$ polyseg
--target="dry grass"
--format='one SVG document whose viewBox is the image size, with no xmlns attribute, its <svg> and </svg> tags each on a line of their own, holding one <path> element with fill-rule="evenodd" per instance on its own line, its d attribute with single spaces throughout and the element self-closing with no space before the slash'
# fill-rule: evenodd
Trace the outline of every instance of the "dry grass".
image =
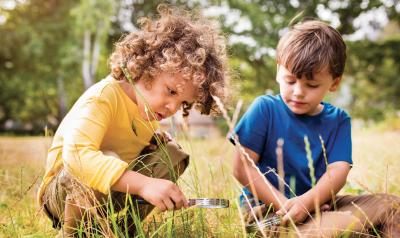
<svg viewBox="0 0 400 238">
<path fill-rule="evenodd" d="M 400 194 L 400 167 L 398 163 L 400 156 L 400 131 L 385 132 L 374 130 L 358 130 L 353 133 L 353 146 L 354 166 L 350 174 L 349 179 L 352 184 L 369 191 L 370 192 L 386 192 Z"/>
<path fill-rule="evenodd" d="M 35 199 L 35 193 L 44 170 L 46 151 L 50 144 L 51 140 L 41 137 L 28 137 L 24 138 L 0 137 L 0 237 L 15 237 L 29 235 L 33 237 L 53 237 L 56 233 L 51 227 L 49 220 L 40 212 Z M 218 138 L 211 140 L 203 140 L 181 141 L 182 147 L 191 154 L 192 159 L 189 169 L 185 172 L 180 181 L 180 185 L 188 197 L 221 197 L 230 199 L 232 205 L 230 209 L 210 210 L 193 209 L 187 212 L 189 221 L 185 226 L 190 225 L 182 230 L 189 231 L 190 236 L 203 236 L 222 237 L 245 236 L 236 203 L 236 198 L 239 193 L 239 186 L 231 175 L 233 147 L 224 138 Z M 400 132 L 383 132 L 371 130 L 365 131 L 357 129 L 353 135 L 353 157 L 355 165 L 350 174 L 349 182 L 344 191 L 356 193 L 367 190 L 373 192 L 388 192 L 400 194 L 400 166 L 396 165 L 397 160 L 400 156 Z M 168 213 L 161 215 L 166 219 L 170 218 L 172 213 Z M 175 226 L 183 224 L 176 220 Z"/>
</svg>

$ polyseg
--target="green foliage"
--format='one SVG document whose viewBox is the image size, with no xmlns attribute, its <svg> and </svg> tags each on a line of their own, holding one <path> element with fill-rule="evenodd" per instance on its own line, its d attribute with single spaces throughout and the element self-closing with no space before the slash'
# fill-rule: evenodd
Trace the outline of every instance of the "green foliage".
<svg viewBox="0 0 400 238">
<path fill-rule="evenodd" d="M 232 37 L 245 37 L 243 41 L 231 43 L 231 66 L 238 73 L 235 83 L 240 85 L 240 98 L 244 99 L 247 104 L 257 95 L 264 94 L 266 90 L 272 89 L 275 93 L 279 92 L 275 80 L 276 66 L 274 56 L 274 52 L 281 34 L 291 24 L 304 18 L 314 18 L 323 17 L 318 9 L 322 8 L 337 15 L 340 22 L 338 29 L 344 35 L 352 34 L 357 30 L 353 23 L 354 19 L 369 11 L 384 8 L 392 22 L 399 22 L 398 10 L 395 10 L 396 4 L 384 4 L 380 1 L 367 1 L 362 3 L 355 1 L 340 2 L 327 0 L 321 1 L 299 1 L 299 5 L 292 1 L 257 1 L 257 4 L 249 4 L 245 1 L 235 0 L 228 0 L 227 4 L 231 9 L 231 13 L 239 15 L 235 21 L 227 21 L 226 16 L 220 16 L 221 20 L 224 24 L 223 29 Z M 398 37 L 378 42 L 368 40 L 353 42 L 348 42 L 349 52 L 349 59 L 346 67 L 345 80 L 353 79 L 352 89 L 353 99 L 350 103 L 350 110 L 352 115 L 366 119 L 378 120 L 382 119 L 385 111 L 399 110 L 398 106 L 400 85 L 400 81 L 394 77 L 399 74 L 400 41 Z M 237 27 L 242 20 L 248 21 L 250 27 Z M 370 24 L 376 24 L 373 20 Z"/>
<path fill-rule="evenodd" d="M 353 95 L 352 110 L 354 115 L 366 119 L 382 120 L 387 112 L 400 110 L 400 106 L 398 103 L 400 100 L 400 80 L 397 78 L 400 73 L 400 67 L 398 62 L 400 62 L 400 37 L 379 42 L 363 41 L 348 43 L 349 49 L 348 53 L 349 57 L 347 66 L 346 75 L 351 78 L 353 87 Z"/>
<path fill-rule="evenodd" d="M 4 4 L 0 4 L 0 17 L 6 20 L 0 24 L 0 82 L 0 131 L 4 131 L 5 122 L 12 120 L 15 128 L 35 128 L 40 134 L 45 124 L 55 128 L 67 111 L 84 90 L 81 70 L 84 57 L 83 50 L 83 33 L 89 29 L 91 37 L 100 34 L 100 56 L 94 78 L 98 81 L 109 73 L 107 60 L 115 42 L 129 30 L 138 29 L 138 20 L 142 17 L 154 17 L 157 13 L 156 9 L 159 2 L 153 1 L 112 1 L 108 0 L 90 1 L 31 0 L 23 2 L 17 1 L 14 8 L 6 8 Z M 244 99 L 245 108 L 257 95 L 263 94 L 270 90 L 277 94 L 278 89 L 275 79 L 276 67 L 274 55 L 279 38 L 298 14 L 302 15 L 296 21 L 304 17 L 323 17 L 319 10 L 324 9 L 338 16 L 340 23 L 338 29 L 342 34 L 351 34 L 356 30 L 353 22 L 355 18 L 371 10 L 383 8 L 397 30 L 400 20 L 396 4 L 383 3 L 377 0 L 363 2 L 351 1 L 342 2 L 326 0 L 320 1 L 298 1 L 259 0 L 251 4 L 244 0 L 204 1 L 171 1 L 172 5 L 201 10 L 213 7 L 227 8 L 228 14 L 214 14 L 221 23 L 221 28 L 229 39 L 229 62 L 234 74 L 233 81 L 235 92 L 232 104 L 239 98 Z M 400 81 L 396 78 L 399 74 L 400 40 L 398 31 L 388 30 L 389 34 L 378 41 L 365 40 L 348 43 L 348 62 L 345 74 L 345 81 L 351 84 L 352 91 L 351 112 L 353 116 L 366 119 L 381 120 L 387 112 L 399 111 Z"/>
<path fill-rule="evenodd" d="M 65 43 L 69 36 L 69 10 L 74 1 L 37 1 L 33 0 L 28 3 L 21 4 L 10 10 L 1 10 L 7 12 L 8 17 L 6 22 L 0 26 L 1 37 L 0 42 L 1 47 L 0 52 L 0 88 L 1 92 L 0 101 L 3 102 L 0 107 L 0 123 L 3 124 L 7 119 L 11 119 L 18 123 L 30 123 L 39 127 L 43 126 L 50 118 L 54 119 L 58 117 L 57 94 L 57 86 L 56 81 L 57 77 L 72 77 L 77 71 L 73 69 L 77 62 L 73 57 L 74 48 Z"/>
</svg>

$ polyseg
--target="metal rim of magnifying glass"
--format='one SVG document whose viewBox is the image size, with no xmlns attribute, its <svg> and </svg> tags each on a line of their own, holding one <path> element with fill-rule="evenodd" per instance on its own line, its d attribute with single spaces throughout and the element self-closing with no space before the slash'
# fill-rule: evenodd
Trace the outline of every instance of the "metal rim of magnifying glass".
<svg viewBox="0 0 400 238">
<path fill-rule="evenodd" d="M 192 199 L 188 199 L 188 202 L 190 207 L 203 208 L 228 208 L 230 204 L 228 199 L 212 198 L 194 198 Z M 139 204 L 149 204 L 147 201 L 141 198 L 138 198 L 134 200 Z"/>
<path fill-rule="evenodd" d="M 273 227 L 274 226 L 279 226 L 281 222 L 281 218 L 277 215 L 276 215 L 269 217 L 260 221 L 256 221 L 248 225 L 246 225 L 246 230 L 249 232 L 256 232 L 260 230 L 261 229 L 269 229 Z"/>
<path fill-rule="evenodd" d="M 201 208 L 228 208 L 229 206 L 229 200 L 225 199 L 215 198 L 196 198 L 194 199 L 188 199 L 189 203 L 189 207 L 190 206 Z"/>
</svg>

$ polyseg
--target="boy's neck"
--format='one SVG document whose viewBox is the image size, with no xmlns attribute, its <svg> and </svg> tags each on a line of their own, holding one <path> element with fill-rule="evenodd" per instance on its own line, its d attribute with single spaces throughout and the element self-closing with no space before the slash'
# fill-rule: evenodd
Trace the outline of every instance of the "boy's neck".
<svg viewBox="0 0 400 238">
<path fill-rule="evenodd" d="M 315 116 L 319 114 L 323 111 L 324 107 L 325 106 L 321 103 L 320 102 L 313 112 L 307 113 L 308 116 Z"/>
<path fill-rule="evenodd" d="M 124 80 L 119 80 L 121 81 L 118 81 L 119 84 L 127 96 L 136 104 L 137 104 L 136 95 L 134 90 L 131 84 L 128 82 Z"/>
</svg>

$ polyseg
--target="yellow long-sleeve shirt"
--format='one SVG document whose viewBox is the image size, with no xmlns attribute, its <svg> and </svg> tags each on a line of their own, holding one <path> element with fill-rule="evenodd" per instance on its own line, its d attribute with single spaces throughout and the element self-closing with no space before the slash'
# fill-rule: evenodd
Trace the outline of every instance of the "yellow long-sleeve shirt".
<svg viewBox="0 0 400 238">
<path fill-rule="evenodd" d="M 115 79 L 109 76 L 88 89 L 77 101 L 61 123 L 53 139 L 52 145 L 48 152 L 45 175 L 38 192 L 38 200 L 40 204 L 46 187 L 53 177 L 63 168 L 88 186 L 105 194 L 109 193 L 111 187 L 120 177 L 127 168 L 129 164 L 137 158 L 143 148 L 148 145 L 152 136 L 159 125 L 156 121 L 149 122 L 141 119 L 137 106 L 126 94 Z M 120 158 L 104 155 L 102 151 L 114 151 Z"/>
</svg>

